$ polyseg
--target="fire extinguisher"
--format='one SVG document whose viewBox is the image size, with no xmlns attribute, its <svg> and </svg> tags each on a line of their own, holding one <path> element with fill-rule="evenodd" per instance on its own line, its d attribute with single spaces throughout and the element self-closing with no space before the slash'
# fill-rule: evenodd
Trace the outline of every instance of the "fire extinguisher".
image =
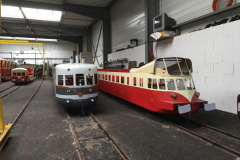
<svg viewBox="0 0 240 160">
<path fill-rule="evenodd" d="M 238 95 L 237 100 L 237 113 L 239 120 L 240 118 L 240 95 Z"/>
</svg>

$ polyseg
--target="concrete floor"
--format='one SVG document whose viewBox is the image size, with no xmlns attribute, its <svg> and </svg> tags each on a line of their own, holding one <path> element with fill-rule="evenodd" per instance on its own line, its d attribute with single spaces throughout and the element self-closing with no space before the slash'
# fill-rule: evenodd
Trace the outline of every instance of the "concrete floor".
<svg viewBox="0 0 240 160">
<path fill-rule="evenodd" d="M 0 160 L 31 159 L 45 159 L 56 160 L 60 159 L 73 160 L 78 159 L 76 147 L 69 125 L 66 114 L 69 113 L 76 131 L 76 133 L 86 159 L 99 159 L 103 160 L 108 159 L 113 159 L 115 160 L 122 159 L 109 141 L 93 120 L 89 116 L 87 110 L 83 115 L 81 110 L 67 110 L 56 102 L 54 94 L 53 85 L 51 80 L 45 80 L 37 93 L 26 109 L 14 128 L 11 135 L 6 144 L 0 153 Z M 89 108 L 97 119 L 129 156 L 133 160 L 148 160 L 171 159 L 220 159 L 236 160 L 236 158 L 208 144 L 190 136 L 181 131 L 162 122 L 151 116 L 152 112 L 123 100 L 104 92 L 100 91 L 98 101 L 95 106 Z M 2 99 L 5 119 L 9 123 L 13 121 L 18 113 L 40 84 L 42 80 L 37 80 L 24 86 Z M 191 116 L 193 118 L 204 123 L 226 130 L 228 132 L 239 134 L 239 120 L 234 119 L 234 115 L 217 111 L 215 112 L 201 112 Z"/>
</svg>

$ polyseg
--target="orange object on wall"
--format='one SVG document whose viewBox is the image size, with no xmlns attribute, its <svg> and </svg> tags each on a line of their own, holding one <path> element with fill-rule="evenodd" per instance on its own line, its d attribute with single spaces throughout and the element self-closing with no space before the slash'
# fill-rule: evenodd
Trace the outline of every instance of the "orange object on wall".
<svg viewBox="0 0 240 160">
<path fill-rule="evenodd" d="M 217 11 L 218 10 L 217 7 L 219 0 L 213 0 L 212 7 L 213 11 Z M 226 6 L 227 7 L 232 5 L 233 1 L 234 0 L 229 0 Z"/>
</svg>

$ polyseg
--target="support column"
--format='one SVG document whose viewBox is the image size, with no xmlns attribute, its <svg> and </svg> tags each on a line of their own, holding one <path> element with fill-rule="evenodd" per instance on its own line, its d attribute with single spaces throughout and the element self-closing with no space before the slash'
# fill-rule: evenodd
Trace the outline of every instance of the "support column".
<svg viewBox="0 0 240 160">
<path fill-rule="evenodd" d="M 76 54 L 78 54 L 82 52 L 83 52 L 83 39 L 82 41 L 83 37 L 80 37 L 78 41 L 78 52 L 80 52 Z"/>
<path fill-rule="evenodd" d="M 104 13 L 103 26 L 103 66 L 105 69 L 105 65 L 104 62 L 108 61 L 108 54 L 112 53 L 111 52 L 111 30 L 110 15 L 110 10 L 106 10 Z"/>
<path fill-rule="evenodd" d="M 153 18 L 157 16 L 158 15 L 159 7 L 159 0 L 145 0 L 145 41 L 148 41 L 150 37 L 150 36 L 153 32 Z M 146 43 L 145 44 L 145 64 L 149 62 L 150 62 L 150 58 L 151 50 L 153 46 L 153 42 L 148 42 Z"/>
<path fill-rule="evenodd" d="M 91 28 L 88 28 L 87 31 L 87 50 L 88 52 L 92 52 L 92 33 Z"/>
</svg>

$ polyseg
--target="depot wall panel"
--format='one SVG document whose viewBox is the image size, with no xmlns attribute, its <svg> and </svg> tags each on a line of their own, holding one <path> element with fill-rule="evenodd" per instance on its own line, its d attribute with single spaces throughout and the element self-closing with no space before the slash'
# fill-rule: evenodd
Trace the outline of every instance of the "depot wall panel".
<svg viewBox="0 0 240 160">
<path fill-rule="evenodd" d="M 130 45 L 130 39 L 138 39 L 138 44 L 140 45 L 144 44 L 145 40 L 145 19 L 144 0 L 130 0 L 132 1 L 126 0 L 120 0 L 122 1 L 117 1 L 117 3 L 112 7 L 110 12 L 111 16 L 111 32 L 112 48 L 112 52 L 114 52 L 118 49 L 129 47 L 127 46 Z"/>
<path fill-rule="evenodd" d="M 172 1 L 166 0 L 160 0 L 159 7 L 160 14 L 165 13 L 167 13 L 169 17 L 173 18 L 175 19 L 177 24 L 179 24 L 193 19 L 207 14 L 213 12 L 212 8 L 212 4 L 213 0 L 191 0 L 193 1 L 187 0 L 176 0 Z M 182 33 L 188 33 L 189 31 L 196 30 L 203 28 L 208 24 L 212 22 L 220 20 L 224 18 L 229 18 L 239 13 L 237 12 L 240 12 L 236 10 L 229 13 L 222 14 L 214 17 L 215 18 L 209 18 L 205 20 L 201 20 L 201 22 L 196 22 L 190 25 L 180 28 L 182 29 Z M 228 4 L 228 0 L 221 0 L 218 5 L 218 9 L 226 8 L 224 7 Z M 235 0 L 233 4 L 239 3 L 240 1 L 240 0 Z"/>
<path fill-rule="evenodd" d="M 211 102 L 215 102 L 217 109 L 225 111 L 236 114 L 237 110 L 236 98 L 239 93 L 240 83 L 240 47 L 233 43 L 239 43 L 239 41 L 235 42 L 234 40 L 240 39 L 240 34 L 226 34 L 222 32 L 217 34 L 218 31 L 222 31 L 230 26 L 233 27 L 232 33 L 238 32 L 237 26 L 239 25 L 240 21 L 236 21 L 234 22 L 226 23 L 226 24 L 191 33 L 187 33 L 176 37 L 175 38 L 157 42 L 156 47 L 154 50 L 156 58 L 165 57 L 173 57 L 178 56 L 188 58 L 192 60 L 193 68 L 193 79 L 195 83 L 197 91 L 199 91 L 201 94 L 200 98 Z M 184 51 L 182 51 L 181 46 L 184 46 Z M 191 39 L 189 42 L 189 34 Z M 203 34 L 205 36 L 201 36 Z"/>
<path fill-rule="evenodd" d="M 92 38 L 93 44 L 92 49 L 92 53 L 95 54 L 96 48 L 96 46 L 97 48 L 97 56 L 102 56 L 103 54 L 103 30 L 101 31 L 100 40 L 99 37 L 99 36 L 102 24 L 102 21 L 97 21 L 92 28 Z M 98 38 L 99 40 L 99 44 L 98 42 Z M 98 48 L 97 45 L 97 43 L 98 45 Z"/>
<path fill-rule="evenodd" d="M 87 36 L 83 36 L 83 51 L 87 51 Z"/>
</svg>

